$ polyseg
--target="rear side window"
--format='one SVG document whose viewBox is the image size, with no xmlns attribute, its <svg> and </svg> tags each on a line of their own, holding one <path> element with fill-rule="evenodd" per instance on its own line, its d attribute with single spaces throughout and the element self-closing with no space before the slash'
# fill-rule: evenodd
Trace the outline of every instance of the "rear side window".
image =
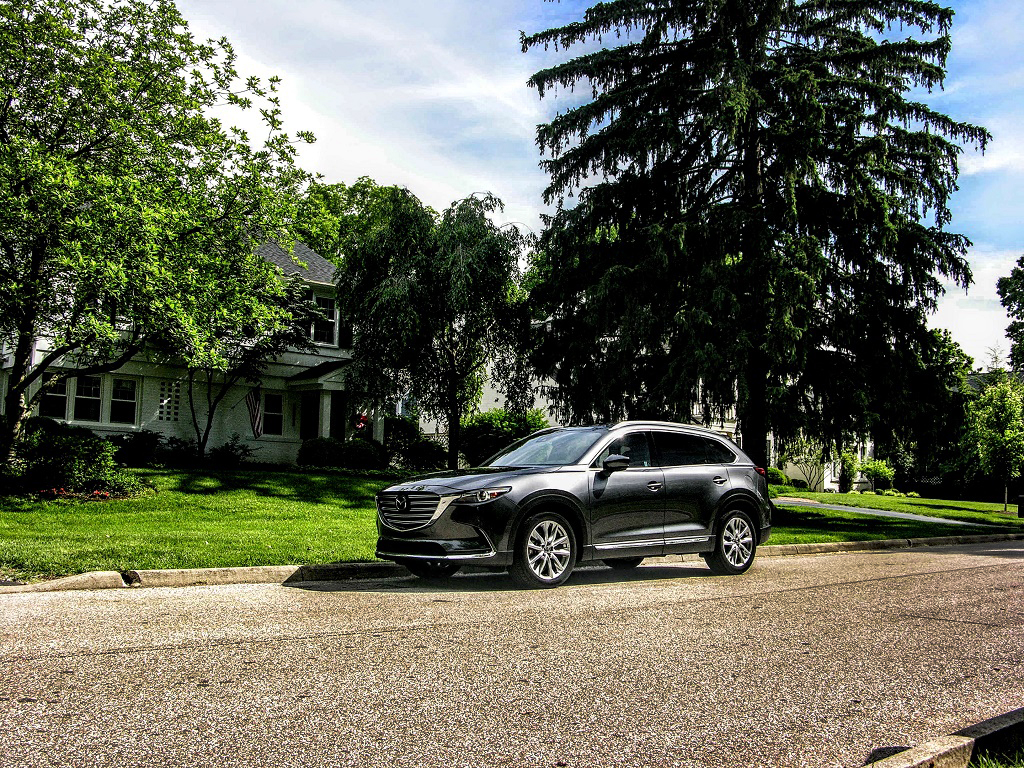
<svg viewBox="0 0 1024 768">
<path fill-rule="evenodd" d="M 731 463 L 735 461 L 736 455 L 724 444 L 716 440 L 708 438 L 703 438 L 707 448 L 708 463 L 716 464 Z"/>
<path fill-rule="evenodd" d="M 662 466 L 676 466 L 704 464 L 708 462 L 706 440 L 699 436 L 685 433 L 667 432 L 655 432 L 654 437 L 656 446 L 659 452 Z"/>
</svg>

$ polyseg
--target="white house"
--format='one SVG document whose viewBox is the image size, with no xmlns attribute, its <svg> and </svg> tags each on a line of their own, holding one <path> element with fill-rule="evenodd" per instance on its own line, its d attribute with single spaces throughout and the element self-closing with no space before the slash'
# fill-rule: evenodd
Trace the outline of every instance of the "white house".
<svg viewBox="0 0 1024 768">
<path fill-rule="evenodd" d="M 295 258 L 306 265 L 302 267 L 275 242 L 260 247 L 259 254 L 280 268 L 284 275 L 297 275 L 308 284 L 328 318 L 310 327 L 315 353 L 290 351 L 270 363 L 257 388 L 245 382 L 232 388 L 217 410 L 208 448 L 224 444 L 235 432 L 255 451 L 254 460 L 270 462 L 293 462 L 303 439 L 328 436 L 343 439 L 351 429 L 354 401 L 347 390 L 344 371 L 352 357 L 335 308 L 334 265 L 301 243 L 295 245 Z M 35 413 L 88 428 L 101 435 L 151 430 L 167 437 L 194 439 L 184 367 L 148 360 L 143 354 L 112 373 L 72 378 L 41 398 Z M 6 357 L 0 363 L 0 391 L 4 391 L 7 376 L 2 367 L 10 364 Z M 200 392 L 195 401 L 205 424 L 205 396 Z M 46 352 L 45 339 L 39 339 L 33 355 L 40 356 Z M 378 440 L 382 435 L 382 421 L 377 419 L 373 429 Z"/>
</svg>

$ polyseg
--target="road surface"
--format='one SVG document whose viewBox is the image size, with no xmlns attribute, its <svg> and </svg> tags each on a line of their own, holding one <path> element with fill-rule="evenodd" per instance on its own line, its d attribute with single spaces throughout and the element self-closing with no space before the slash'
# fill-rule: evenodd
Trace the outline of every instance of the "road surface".
<svg viewBox="0 0 1024 768">
<path fill-rule="evenodd" d="M 602 568 L 578 572 L 562 589 L 518 592 L 505 574 L 461 575 L 442 588 L 404 579 L 292 586 L 259 585 L 0 595 L 0 766 L 859 766 L 876 750 L 915 744 L 1024 705 L 1024 541 L 969 546 L 762 559 L 743 577 L 714 577 L 698 562 L 643 567 L 625 576 Z"/>
</svg>

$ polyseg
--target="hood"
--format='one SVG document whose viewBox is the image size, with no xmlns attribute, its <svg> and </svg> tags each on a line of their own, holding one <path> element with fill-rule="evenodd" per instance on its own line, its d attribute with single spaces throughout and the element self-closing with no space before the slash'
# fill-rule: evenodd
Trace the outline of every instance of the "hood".
<svg viewBox="0 0 1024 768">
<path fill-rule="evenodd" d="M 384 489 L 388 491 L 432 490 L 441 493 L 448 491 L 470 491 L 482 488 L 505 485 L 516 477 L 532 474 L 544 474 L 560 468 L 553 466 L 529 466 L 525 467 L 480 467 L 461 470 L 450 470 L 420 475 Z"/>
</svg>

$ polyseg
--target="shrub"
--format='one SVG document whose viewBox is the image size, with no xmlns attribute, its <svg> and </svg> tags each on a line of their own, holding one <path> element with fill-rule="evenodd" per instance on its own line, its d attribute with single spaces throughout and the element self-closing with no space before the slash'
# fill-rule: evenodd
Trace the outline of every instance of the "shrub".
<svg viewBox="0 0 1024 768">
<path fill-rule="evenodd" d="M 52 489 L 77 494 L 98 491 L 124 495 L 138 492 L 143 487 L 137 478 L 121 469 L 115 459 L 117 448 L 111 443 L 97 436 L 86 428 L 71 426 L 38 417 L 27 421 L 22 437 L 15 446 L 18 483 L 24 490 L 37 491 Z"/>
<path fill-rule="evenodd" d="M 198 464 L 197 444 L 195 440 L 176 437 L 170 437 L 157 450 L 156 457 L 159 462 L 172 467 L 192 467 Z"/>
<path fill-rule="evenodd" d="M 109 436 L 107 440 L 116 446 L 115 460 L 120 464 L 132 467 L 144 467 L 153 465 L 156 461 L 163 439 L 161 435 L 151 430 L 143 430 L 136 432 Z"/>
<path fill-rule="evenodd" d="M 859 469 L 872 483 L 872 490 L 880 487 L 883 489 L 890 487 L 895 476 L 895 470 L 885 460 L 871 459 L 867 459 L 861 463 Z"/>
<path fill-rule="evenodd" d="M 387 416 L 384 421 L 384 433 L 383 446 L 391 456 L 399 459 L 400 463 L 406 463 L 404 460 L 410 448 L 422 439 L 418 423 L 414 420 L 398 416 Z"/>
<path fill-rule="evenodd" d="M 853 484 L 857 471 L 857 462 L 856 458 L 852 453 L 843 451 L 840 458 L 839 488 L 839 492 L 843 493 L 847 493 L 852 490 Z"/>
<path fill-rule="evenodd" d="M 444 469 L 447 465 L 447 453 L 445 447 L 434 440 L 427 438 L 423 438 L 410 445 L 402 459 L 403 466 L 411 470 L 424 471 Z"/>
<path fill-rule="evenodd" d="M 360 437 L 345 442 L 332 438 L 316 438 L 304 441 L 299 448 L 297 463 L 301 466 L 377 470 L 386 469 L 388 462 L 387 453 L 381 444 L 371 438 Z"/>
<path fill-rule="evenodd" d="M 805 490 L 809 487 L 807 481 L 799 478 L 795 478 L 791 480 L 792 486 L 797 489 L 801 490 Z"/>
<path fill-rule="evenodd" d="M 789 478 L 781 470 L 774 467 L 768 467 L 766 470 L 766 477 L 769 484 L 778 485 L 789 485 Z"/>
<path fill-rule="evenodd" d="M 912 491 L 906 493 L 906 497 L 909 498 L 920 498 L 920 494 L 918 492 Z"/>
<path fill-rule="evenodd" d="M 541 409 L 533 409 L 523 414 L 514 414 L 502 409 L 492 409 L 465 418 L 462 422 L 462 439 L 461 450 L 470 466 L 477 466 L 494 454 L 511 443 L 536 431 L 550 426 Z"/>
<path fill-rule="evenodd" d="M 208 453 L 208 460 L 213 466 L 221 468 L 236 468 L 253 457 L 254 451 L 252 447 L 247 444 L 242 443 L 241 435 L 237 432 L 232 434 L 228 442 L 212 449 Z"/>
</svg>

